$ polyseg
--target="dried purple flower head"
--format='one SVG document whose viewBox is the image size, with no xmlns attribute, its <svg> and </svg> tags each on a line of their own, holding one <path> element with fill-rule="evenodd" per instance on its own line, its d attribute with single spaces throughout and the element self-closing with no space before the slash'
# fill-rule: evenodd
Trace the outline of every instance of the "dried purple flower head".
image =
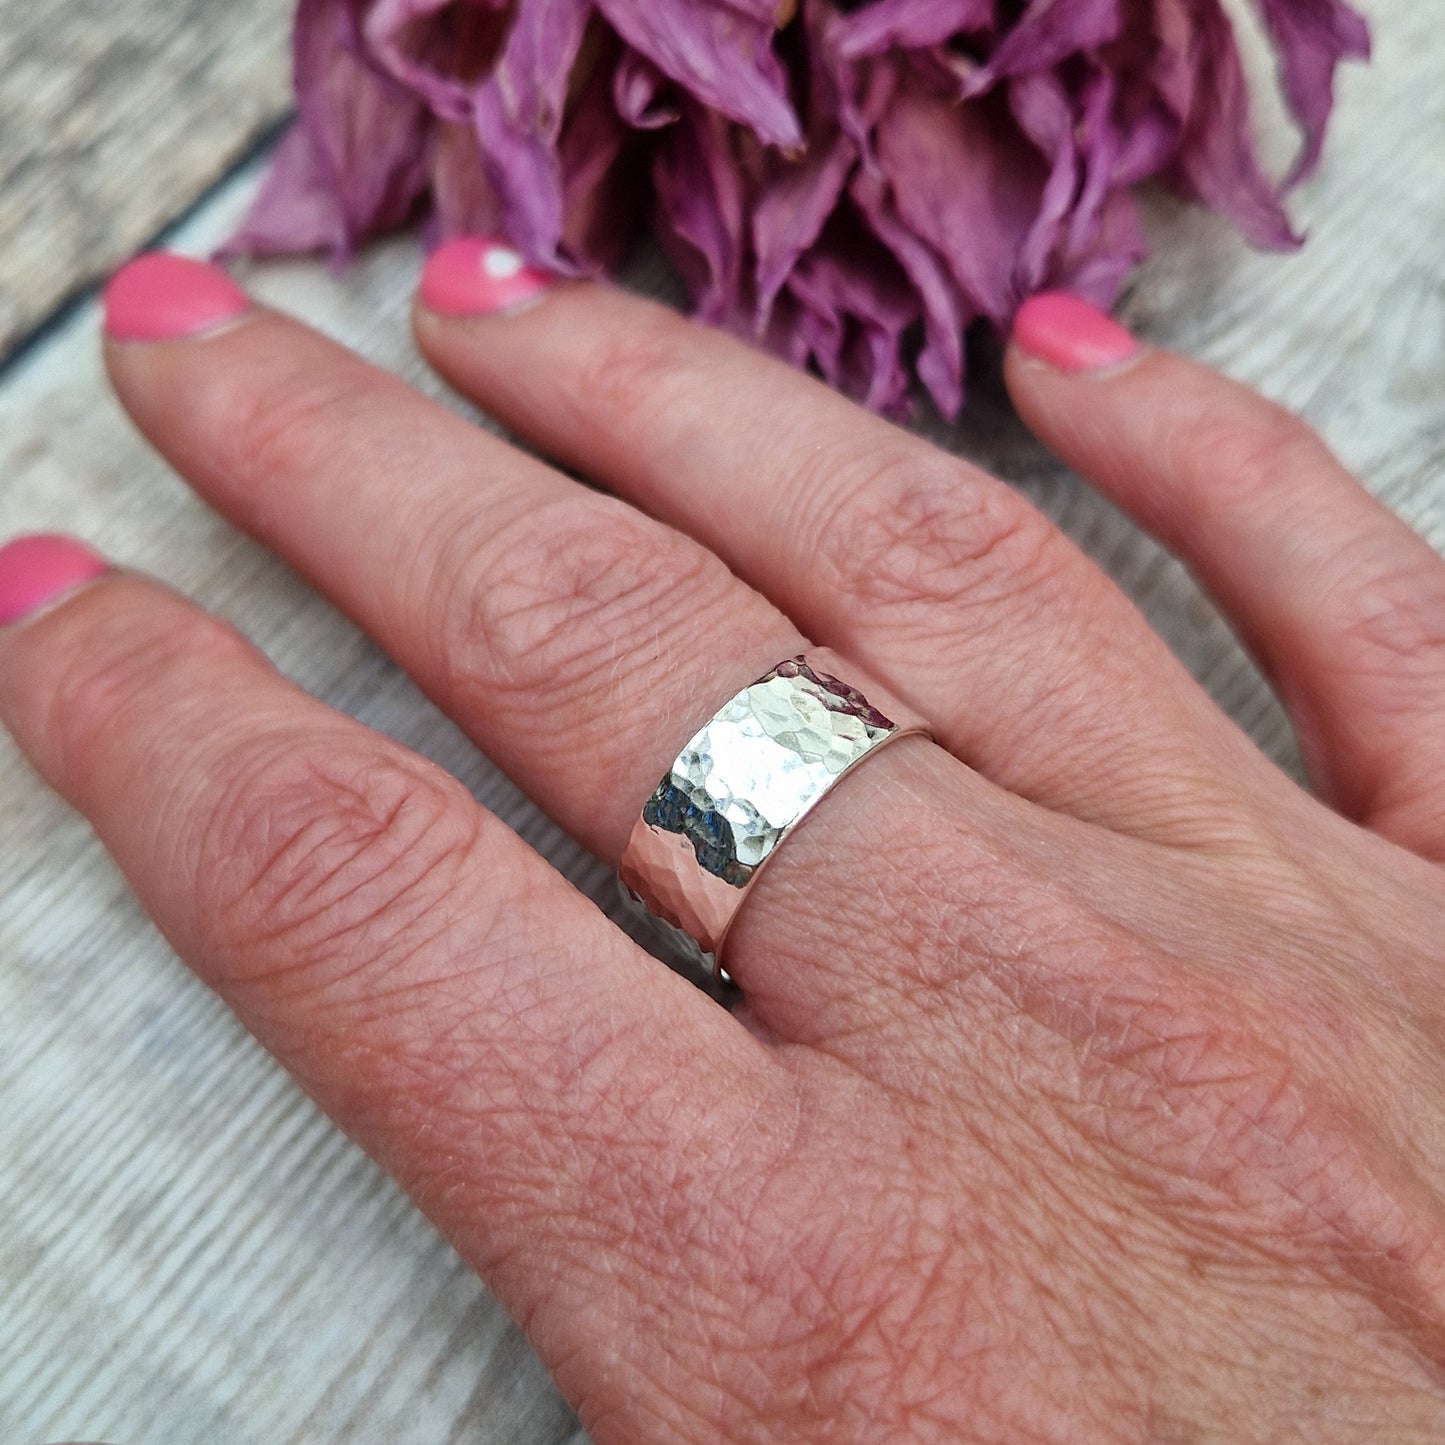
<svg viewBox="0 0 1445 1445">
<path fill-rule="evenodd" d="M 1230 217 L 1253 243 L 1272 248 L 1296 244 L 1280 195 L 1318 163 L 1339 60 L 1368 56 L 1367 26 L 1342 0 L 1253 0 L 1277 51 L 1283 95 L 1303 134 L 1299 156 L 1283 187 L 1264 176 L 1252 144 L 1246 84 L 1230 21 L 1216 0 L 662 0 L 299 0 L 294 37 L 298 116 L 231 251 L 253 254 L 322 250 L 344 259 L 363 238 L 422 216 L 433 239 L 464 233 L 505 233 L 533 263 L 574 275 L 615 266 L 649 219 L 706 319 L 753 336 L 881 410 L 900 410 L 914 372 L 947 416 L 962 404 L 964 329 L 979 317 L 1003 329 L 1027 295 L 1062 287 L 1107 305 L 1144 250 L 1132 190 L 1152 177 Z"/>
</svg>

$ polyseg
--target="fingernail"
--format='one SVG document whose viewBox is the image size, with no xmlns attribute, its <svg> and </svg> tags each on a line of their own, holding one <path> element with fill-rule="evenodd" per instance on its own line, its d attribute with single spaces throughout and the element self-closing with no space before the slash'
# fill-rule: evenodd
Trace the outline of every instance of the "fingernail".
<svg viewBox="0 0 1445 1445">
<path fill-rule="evenodd" d="M 115 274 L 105 288 L 103 298 L 105 332 L 112 340 L 135 342 L 172 340 L 195 336 L 244 314 L 251 306 L 250 298 L 224 271 L 202 262 L 165 252 L 151 252 L 133 259 Z"/>
<path fill-rule="evenodd" d="M 18 538 L 0 548 L 0 626 L 19 622 L 61 596 L 108 571 L 110 565 L 94 550 L 66 536 L 50 534 L 38 534 Z"/>
<path fill-rule="evenodd" d="M 482 316 L 514 312 L 543 294 L 555 279 L 548 273 L 527 263 L 519 252 L 503 242 L 488 238 L 458 238 L 442 245 L 428 257 L 420 283 L 420 302 L 426 309 L 444 316 Z"/>
<path fill-rule="evenodd" d="M 1076 374 L 1113 368 L 1135 356 L 1142 349 L 1134 336 L 1104 313 L 1072 294 L 1052 292 L 1037 295 L 1025 302 L 1016 315 L 1012 336 L 1014 344 L 1025 354 L 1063 373 Z"/>
</svg>

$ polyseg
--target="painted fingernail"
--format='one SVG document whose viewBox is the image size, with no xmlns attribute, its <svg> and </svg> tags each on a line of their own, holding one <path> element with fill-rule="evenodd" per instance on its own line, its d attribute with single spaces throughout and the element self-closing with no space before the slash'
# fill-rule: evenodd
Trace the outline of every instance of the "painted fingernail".
<svg viewBox="0 0 1445 1445">
<path fill-rule="evenodd" d="M 18 538 L 0 547 L 0 626 L 19 622 L 59 597 L 110 570 L 106 560 L 90 548 L 66 536 L 51 534 L 37 534 Z"/>
<path fill-rule="evenodd" d="M 1036 295 L 1024 303 L 1016 315 L 1011 339 L 1023 353 L 1064 373 L 1077 374 L 1107 369 L 1121 364 L 1136 355 L 1142 348 L 1134 336 L 1104 313 L 1076 296 L 1058 291 Z"/>
<path fill-rule="evenodd" d="M 251 306 L 250 298 L 224 271 L 202 262 L 165 252 L 152 252 L 137 257 L 120 269 L 106 286 L 103 297 L 105 333 L 113 340 L 135 342 L 174 340 L 198 335 L 245 313 Z"/>
<path fill-rule="evenodd" d="M 554 283 L 552 275 L 527 263 L 518 251 L 495 238 L 459 238 L 443 244 L 429 256 L 420 281 L 420 302 L 426 309 L 444 316 L 482 316 L 514 312 L 543 294 Z"/>
</svg>

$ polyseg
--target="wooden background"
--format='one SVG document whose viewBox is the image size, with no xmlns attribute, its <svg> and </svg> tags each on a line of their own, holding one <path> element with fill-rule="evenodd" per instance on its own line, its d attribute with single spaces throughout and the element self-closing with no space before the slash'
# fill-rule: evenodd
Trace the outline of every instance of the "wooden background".
<svg viewBox="0 0 1445 1445">
<path fill-rule="evenodd" d="M 89 835 L 0 740 L 0 1442 L 106 1440 L 118 1445 L 273 1445 L 366 1442 L 549 1445 L 582 1437 L 515 1328 L 396 1189 L 328 1125 L 158 941 Z M 0 375 L 0 536 L 38 527 L 75 529 L 121 560 L 153 571 L 239 625 L 311 691 L 441 761 L 598 899 L 609 897 L 610 877 L 534 812 L 366 642 L 267 556 L 207 513 L 134 436 L 102 386 L 89 286 L 121 257 L 183 217 L 167 241 L 200 254 L 225 234 L 255 183 L 256 166 L 226 173 L 270 131 L 285 108 L 284 0 L 73 0 L 63 7 L 0 0 L 0 350 L 13 353 Z M 1348 75 L 1325 169 L 1296 206 L 1312 237 L 1299 257 L 1253 256 L 1217 221 L 1160 202 L 1151 217 L 1158 250 L 1125 304 L 1131 324 L 1255 384 L 1308 416 L 1375 489 L 1441 546 L 1445 537 L 1445 30 L 1420 0 L 1373 0 L 1378 62 Z M 1178 566 L 1029 442 L 986 377 L 958 428 L 930 428 L 942 443 L 995 467 L 1059 521 L 1133 596 L 1214 695 L 1287 767 L 1295 766 L 1287 727 L 1260 679 Z M 409 241 L 376 248 L 342 279 L 308 263 L 259 266 L 247 277 L 256 289 L 433 391 L 408 342 L 405 317 L 418 259 Z M 636 284 L 664 288 L 662 272 L 644 259 Z"/>
</svg>

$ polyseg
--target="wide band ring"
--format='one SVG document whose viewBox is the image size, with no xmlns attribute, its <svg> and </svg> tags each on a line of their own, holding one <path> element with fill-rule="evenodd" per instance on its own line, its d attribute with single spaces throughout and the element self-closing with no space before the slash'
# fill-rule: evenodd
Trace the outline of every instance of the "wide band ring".
<svg viewBox="0 0 1445 1445">
<path fill-rule="evenodd" d="M 900 737 L 931 733 L 927 723 L 877 682 L 860 678 L 858 669 L 827 649 L 814 649 L 785 661 L 733 697 L 688 743 L 648 799 L 630 837 L 618 873 L 626 893 L 670 933 L 682 949 L 724 977 L 721 958 L 724 941 L 749 889 L 790 832 L 840 778 L 879 748 Z"/>
</svg>

